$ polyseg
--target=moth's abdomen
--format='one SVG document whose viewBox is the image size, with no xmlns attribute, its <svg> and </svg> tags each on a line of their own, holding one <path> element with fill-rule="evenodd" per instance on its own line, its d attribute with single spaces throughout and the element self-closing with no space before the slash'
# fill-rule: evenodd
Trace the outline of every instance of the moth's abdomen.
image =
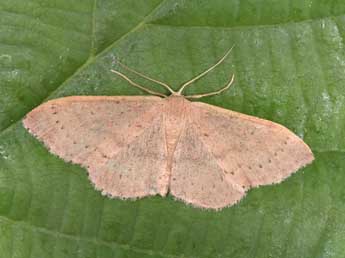
<svg viewBox="0 0 345 258">
<path fill-rule="evenodd" d="M 188 110 L 189 106 L 189 101 L 184 98 L 185 97 L 179 96 L 172 96 L 167 98 L 164 112 L 164 123 L 166 135 L 167 150 L 168 156 L 168 169 L 171 170 L 171 163 L 173 154 L 182 129 L 186 122 L 186 114 Z"/>
</svg>

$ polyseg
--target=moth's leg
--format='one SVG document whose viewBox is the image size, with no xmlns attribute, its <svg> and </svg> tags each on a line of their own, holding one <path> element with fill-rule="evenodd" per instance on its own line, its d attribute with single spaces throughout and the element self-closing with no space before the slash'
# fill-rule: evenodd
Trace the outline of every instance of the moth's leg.
<svg viewBox="0 0 345 258">
<path fill-rule="evenodd" d="M 211 92 L 202 94 L 193 95 L 185 96 L 185 98 L 191 98 L 195 99 L 204 97 L 209 96 L 220 94 L 222 92 L 228 89 L 232 84 L 234 80 L 234 74 L 233 74 L 230 80 L 226 85 L 226 86 L 216 91 Z"/>
<path fill-rule="evenodd" d="M 138 75 L 139 76 L 148 80 L 156 83 L 164 87 L 169 91 L 172 93 L 174 93 L 176 92 L 172 90 L 170 86 L 165 83 L 158 80 L 152 78 L 146 75 L 131 68 L 130 68 L 127 66 L 118 61 L 117 62 L 120 66 L 126 70 L 127 70 L 133 73 Z"/>
<path fill-rule="evenodd" d="M 218 62 L 213 65 L 209 68 L 192 79 L 184 83 L 180 88 L 177 93 L 181 95 L 186 86 L 190 85 L 191 84 L 197 80 L 204 76 L 209 72 L 211 71 L 223 62 L 225 59 L 230 53 L 234 46 L 232 46 L 225 54 L 222 58 L 218 60 Z"/>
<path fill-rule="evenodd" d="M 140 85 L 136 83 L 130 79 L 125 75 L 118 71 L 112 69 L 111 72 L 112 72 L 118 75 L 127 81 L 132 85 L 136 87 L 153 95 L 154 95 L 162 97 L 167 97 L 166 95 L 158 92 L 156 92 L 146 88 L 145 87 Z"/>
</svg>

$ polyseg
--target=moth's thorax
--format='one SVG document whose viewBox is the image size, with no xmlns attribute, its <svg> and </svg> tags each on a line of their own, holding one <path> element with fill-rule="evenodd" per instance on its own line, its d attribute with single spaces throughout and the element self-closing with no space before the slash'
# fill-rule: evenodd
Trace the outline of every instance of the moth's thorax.
<svg viewBox="0 0 345 258">
<path fill-rule="evenodd" d="M 178 139 L 182 129 L 184 127 L 186 120 L 186 116 L 188 112 L 190 102 L 182 96 L 175 96 L 173 95 L 166 98 L 165 110 L 164 115 L 164 120 L 166 133 L 167 149 L 169 161 L 172 159 L 174 150 L 175 150 Z M 169 168 L 171 162 L 168 162 Z"/>
<path fill-rule="evenodd" d="M 166 103 L 165 106 L 166 110 L 165 110 L 167 115 L 173 119 L 177 120 L 181 120 L 181 114 L 182 116 L 184 111 L 185 113 L 185 109 L 188 108 L 189 101 L 182 96 L 172 95 L 165 99 Z"/>
</svg>

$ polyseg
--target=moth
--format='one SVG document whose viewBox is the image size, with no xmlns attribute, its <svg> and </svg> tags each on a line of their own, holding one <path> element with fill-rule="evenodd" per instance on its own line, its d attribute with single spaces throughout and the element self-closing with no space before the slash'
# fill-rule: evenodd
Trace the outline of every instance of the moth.
<svg viewBox="0 0 345 258">
<path fill-rule="evenodd" d="M 48 101 L 29 112 L 23 121 L 24 127 L 47 147 L 49 151 L 66 161 L 78 164 L 87 169 L 89 177 L 95 188 L 105 195 L 124 199 L 158 195 L 165 196 L 169 193 L 178 199 L 197 207 L 213 209 L 220 209 L 235 204 L 244 197 L 247 191 L 251 188 L 280 182 L 300 168 L 312 162 L 314 158 L 311 150 L 299 137 L 283 126 L 273 122 L 203 103 L 191 100 L 222 93 L 230 87 L 234 80 L 233 74 L 228 83 L 218 91 L 184 97 L 183 92 L 187 87 L 222 63 L 230 53 L 231 49 L 216 63 L 183 85 L 175 92 L 170 86 L 119 63 L 126 70 L 164 87 L 170 92 L 170 96 L 145 88 L 117 70 L 111 70 L 132 85 L 154 96 L 71 96 Z"/>
</svg>

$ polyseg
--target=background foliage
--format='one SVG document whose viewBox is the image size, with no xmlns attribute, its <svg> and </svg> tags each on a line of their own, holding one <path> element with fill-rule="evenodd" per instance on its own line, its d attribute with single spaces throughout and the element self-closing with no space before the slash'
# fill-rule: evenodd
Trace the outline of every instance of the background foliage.
<svg viewBox="0 0 345 258">
<path fill-rule="evenodd" d="M 81 1 L 59 0 L 0 0 L 0 258 L 27 258 L 89 258 L 126 257 L 130 258 L 225 257 L 240 258 L 345 257 L 345 158 L 345 92 L 344 88 L 345 68 L 344 38 L 345 32 L 345 2 L 341 0 L 189 0 L 145 0 L 87 0 Z M 297 173 L 281 184 L 251 190 L 246 198 L 237 205 L 218 212 L 206 211 L 189 207 L 172 199 L 155 197 L 134 201 L 111 200 L 103 197 L 89 185 L 86 171 L 75 165 L 68 164 L 52 155 L 35 139 L 26 132 L 21 123 L 22 116 L 47 99 L 71 95 L 137 95 L 142 93 L 109 72 L 118 58 L 130 66 L 177 87 L 220 57 L 232 44 L 236 45 L 231 55 L 223 65 L 188 91 L 195 93 L 214 89 L 224 84 L 231 73 L 236 73 L 236 82 L 230 90 L 222 95 L 202 100 L 215 105 L 279 122 L 294 131 L 310 145 L 316 157 L 315 163 Z M 137 78 L 148 86 L 156 87 Z"/>
</svg>

